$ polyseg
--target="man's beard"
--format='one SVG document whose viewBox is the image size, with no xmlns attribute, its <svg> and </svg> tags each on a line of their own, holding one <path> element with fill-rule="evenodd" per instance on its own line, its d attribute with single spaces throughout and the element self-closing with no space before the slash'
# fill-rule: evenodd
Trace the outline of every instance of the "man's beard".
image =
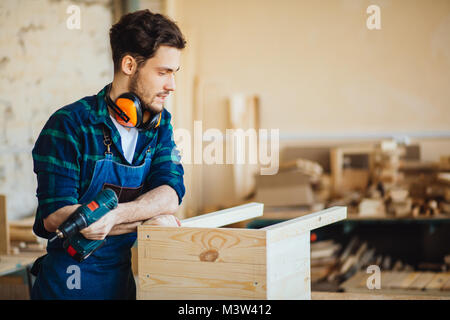
<svg viewBox="0 0 450 320">
<path fill-rule="evenodd" d="M 137 95 L 141 101 L 141 105 L 143 110 L 149 110 L 153 113 L 158 113 L 162 110 L 157 110 L 151 105 L 151 101 L 145 101 L 143 100 L 144 96 L 143 92 L 139 89 L 138 83 L 139 79 L 139 70 L 137 70 L 135 74 L 131 77 L 129 85 L 128 91 L 133 93 Z"/>
</svg>

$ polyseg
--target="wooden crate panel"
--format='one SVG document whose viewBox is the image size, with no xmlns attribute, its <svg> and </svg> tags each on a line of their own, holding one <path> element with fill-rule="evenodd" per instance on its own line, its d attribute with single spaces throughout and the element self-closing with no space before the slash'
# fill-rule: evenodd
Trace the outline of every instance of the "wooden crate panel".
<svg viewBox="0 0 450 320">
<path fill-rule="evenodd" d="M 218 295 L 224 296 L 228 296 L 228 299 L 264 299 L 266 295 L 266 278 L 265 265 L 246 265 L 242 264 L 218 263 L 183 261 L 173 261 L 152 259 L 145 262 L 144 272 L 139 275 L 139 282 L 141 291 L 148 291 L 149 295 L 156 299 L 168 295 L 175 295 L 173 298 L 190 299 L 192 294 L 203 295 L 212 299 Z"/>
<path fill-rule="evenodd" d="M 176 228 L 146 227 L 139 235 L 139 273 L 140 297 L 151 299 L 219 299 L 266 299 L 266 249 L 265 232 L 256 230 L 241 230 L 198 228 Z"/>
<path fill-rule="evenodd" d="M 307 232 L 293 237 L 274 242 L 269 242 L 267 249 L 267 277 L 268 299 L 310 299 L 310 289 L 311 285 L 310 268 L 310 234 Z"/>
<path fill-rule="evenodd" d="M 226 221 L 237 221 L 243 217 L 253 216 L 262 214 L 262 205 L 252 204 L 188 219 L 182 221 L 181 228 L 143 225 L 138 228 L 138 250 L 139 278 L 138 299 L 307 299 L 311 299 L 310 252 L 310 230 L 341 220 L 346 218 L 346 207 L 333 207 L 282 223 L 257 230 L 224 228 L 218 229 Z"/>
<path fill-rule="evenodd" d="M 258 230 L 242 229 L 220 229 L 198 228 L 182 228 L 182 229 L 166 227 L 146 227 L 139 234 L 139 242 L 145 249 L 142 254 L 144 258 L 166 259 L 166 260 L 209 261 L 235 263 L 242 263 L 261 264 L 266 258 L 265 254 L 266 240 L 265 232 Z"/>
</svg>

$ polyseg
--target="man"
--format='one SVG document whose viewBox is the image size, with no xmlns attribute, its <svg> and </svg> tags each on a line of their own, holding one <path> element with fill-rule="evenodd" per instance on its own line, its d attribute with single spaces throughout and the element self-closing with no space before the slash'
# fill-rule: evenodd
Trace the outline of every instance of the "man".
<svg viewBox="0 0 450 320">
<path fill-rule="evenodd" d="M 175 88 L 174 76 L 179 67 L 181 50 L 185 47 L 185 40 L 175 23 L 161 15 L 142 10 L 125 15 L 110 30 L 110 40 L 114 65 L 114 76 L 112 84 L 106 86 L 97 95 L 86 97 L 55 112 L 43 128 L 33 150 L 34 171 L 38 182 L 37 195 L 39 204 L 33 229 L 37 235 L 48 239 L 54 236 L 57 228 L 81 205 L 89 202 L 105 188 L 113 188 L 119 199 L 119 206 L 80 232 L 85 238 L 93 240 L 106 239 L 105 244 L 81 263 L 75 262 L 63 248 L 63 240 L 59 239 L 48 243 L 46 256 L 36 262 L 33 268 L 37 275 L 32 291 L 32 299 L 135 299 L 136 291 L 134 279 L 131 271 L 130 250 L 136 239 L 137 226 L 150 219 L 150 224 L 168 226 L 180 226 L 174 215 L 184 195 L 183 170 L 172 136 L 171 115 L 164 107 L 164 101 Z"/>
</svg>

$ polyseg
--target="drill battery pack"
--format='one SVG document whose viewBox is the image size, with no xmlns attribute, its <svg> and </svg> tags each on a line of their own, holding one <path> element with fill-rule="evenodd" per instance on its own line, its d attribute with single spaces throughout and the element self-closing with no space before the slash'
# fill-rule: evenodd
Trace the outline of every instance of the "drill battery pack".
<svg viewBox="0 0 450 320">
<path fill-rule="evenodd" d="M 106 239 L 102 240 L 89 240 L 85 238 L 82 234 L 79 233 L 69 238 L 64 241 L 63 246 L 67 253 L 74 259 L 78 262 L 81 262 L 88 258 L 90 255 L 104 245 Z"/>
</svg>

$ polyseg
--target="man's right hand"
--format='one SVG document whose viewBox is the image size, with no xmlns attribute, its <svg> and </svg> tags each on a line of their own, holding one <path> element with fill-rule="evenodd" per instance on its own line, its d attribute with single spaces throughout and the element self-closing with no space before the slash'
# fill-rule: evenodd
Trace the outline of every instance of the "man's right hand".
<svg viewBox="0 0 450 320">
<path fill-rule="evenodd" d="M 176 216 L 167 214 L 162 214 L 153 217 L 150 219 L 145 221 L 143 224 L 144 225 L 162 226 L 167 227 L 177 227 L 181 226 L 181 224 L 179 220 Z"/>
</svg>

